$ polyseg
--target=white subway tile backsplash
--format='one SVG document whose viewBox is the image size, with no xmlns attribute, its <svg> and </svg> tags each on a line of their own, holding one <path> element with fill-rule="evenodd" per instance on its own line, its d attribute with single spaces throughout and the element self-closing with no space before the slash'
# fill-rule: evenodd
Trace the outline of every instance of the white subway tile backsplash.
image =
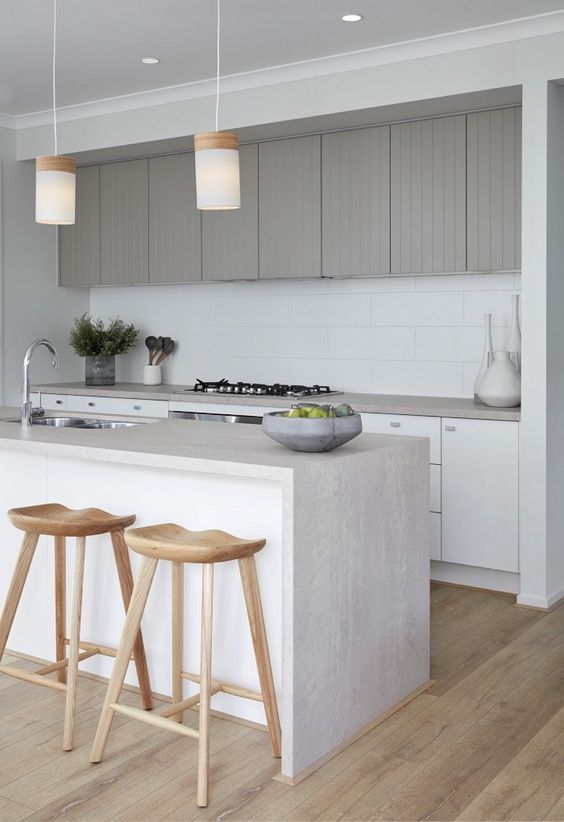
<svg viewBox="0 0 564 822">
<path fill-rule="evenodd" d="M 483 313 L 494 314 L 493 342 L 497 350 L 505 347 L 511 308 L 510 295 L 520 287 L 520 275 L 512 274 L 460 275 L 422 277 L 187 284 L 183 285 L 92 289 L 89 296 L 92 316 L 105 318 L 118 316 L 141 327 L 140 341 L 131 353 L 117 358 L 117 379 L 139 382 L 148 356 L 143 342 L 148 333 L 171 335 L 178 344 L 175 352 L 162 369 L 164 381 L 189 385 L 199 378 L 218 379 L 223 377 L 253 381 L 327 384 L 342 390 L 408 394 L 471 396 L 483 345 Z"/>
<path fill-rule="evenodd" d="M 323 327 L 259 327 L 250 329 L 251 353 L 252 357 L 323 358 L 327 358 L 327 329 Z"/>
<path fill-rule="evenodd" d="M 329 358 L 358 358 L 360 351 L 365 358 L 383 360 L 415 360 L 415 329 L 406 327 L 398 328 L 370 326 L 358 327 L 333 327 L 328 329 L 328 347 L 327 352 Z"/>
<path fill-rule="evenodd" d="M 418 292 L 403 294 L 372 294 L 372 325 L 392 326 L 449 326 L 462 324 L 463 316 L 463 292 L 416 293 Z"/>
<path fill-rule="evenodd" d="M 366 294 L 337 294 L 294 296 L 289 299 L 289 324 L 299 326 L 335 326 L 368 325 L 370 321 L 370 302 Z"/>
<path fill-rule="evenodd" d="M 492 313 L 492 326 L 502 326 L 509 327 L 511 320 L 511 294 L 514 291 L 508 292 L 477 291 L 477 292 L 464 292 L 464 325 L 469 326 L 483 325 L 485 313 Z"/>
<path fill-rule="evenodd" d="M 463 386 L 463 363 L 387 362 L 371 362 L 371 391 L 377 393 L 440 396 L 462 396 Z"/>
</svg>

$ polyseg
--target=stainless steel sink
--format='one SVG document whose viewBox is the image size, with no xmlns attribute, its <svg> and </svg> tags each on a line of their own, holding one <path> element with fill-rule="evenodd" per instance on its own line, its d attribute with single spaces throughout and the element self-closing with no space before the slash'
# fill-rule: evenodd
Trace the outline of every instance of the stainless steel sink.
<svg viewBox="0 0 564 822">
<path fill-rule="evenodd" d="M 66 428 L 95 429 L 116 429 L 132 427 L 143 423 L 138 421 L 132 422 L 126 421 L 69 417 L 37 417 L 32 419 L 32 425 Z M 8 422 L 20 423 L 20 419 L 12 418 L 3 421 Z"/>
</svg>

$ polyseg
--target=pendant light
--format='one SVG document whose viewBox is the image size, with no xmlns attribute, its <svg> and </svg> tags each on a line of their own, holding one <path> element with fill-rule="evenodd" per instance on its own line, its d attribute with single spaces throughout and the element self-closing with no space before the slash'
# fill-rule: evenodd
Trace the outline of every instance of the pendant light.
<svg viewBox="0 0 564 822">
<path fill-rule="evenodd" d="M 73 157 L 58 156 L 56 108 L 56 42 L 57 20 L 57 0 L 53 0 L 53 47 L 52 70 L 54 146 L 54 156 L 37 156 L 36 161 L 36 214 L 35 219 L 37 223 L 56 225 L 71 225 L 75 223 L 76 177 L 76 162 Z"/>
<path fill-rule="evenodd" d="M 239 142 L 237 134 L 218 131 L 220 83 L 220 0 L 217 0 L 216 82 L 215 131 L 196 134 L 194 138 L 197 199 L 197 207 L 201 210 L 230 210 L 240 208 Z"/>
</svg>

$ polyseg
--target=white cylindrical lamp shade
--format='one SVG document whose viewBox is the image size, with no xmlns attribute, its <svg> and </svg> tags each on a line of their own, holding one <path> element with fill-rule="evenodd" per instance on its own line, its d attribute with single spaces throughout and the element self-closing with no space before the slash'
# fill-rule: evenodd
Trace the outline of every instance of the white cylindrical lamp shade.
<svg viewBox="0 0 564 822">
<path fill-rule="evenodd" d="M 71 225 L 75 223 L 76 184 L 76 162 L 72 157 L 58 156 L 38 156 L 36 160 L 36 213 L 35 220 L 39 223 L 55 225 Z"/>
<path fill-rule="evenodd" d="M 208 132 L 194 135 L 196 184 L 197 194 L 197 208 L 203 210 L 228 210 L 241 208 L 240 192 L 239 149 L 238 137 L 235 133 L 217 132 Z"/>
</svg>

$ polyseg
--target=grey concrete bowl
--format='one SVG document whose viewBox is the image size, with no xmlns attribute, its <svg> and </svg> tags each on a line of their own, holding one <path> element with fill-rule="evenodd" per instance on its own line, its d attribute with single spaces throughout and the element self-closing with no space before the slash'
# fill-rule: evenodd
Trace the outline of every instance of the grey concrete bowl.
<svg viewBox="0 0 564 822">
<path fill-rule="evenodd" d="M 324 418 L 289 418 L 281 415 L 285 412 L 271 412 L 263 415 L 262 430 L 267 436 L 284 446 L 294 451 L 311 452 L 319 452 L 330 451 L 344 444 L 359 435 L 362 431 L 362 420 L 359 414 L 344 417 Z"/>
</svg>

